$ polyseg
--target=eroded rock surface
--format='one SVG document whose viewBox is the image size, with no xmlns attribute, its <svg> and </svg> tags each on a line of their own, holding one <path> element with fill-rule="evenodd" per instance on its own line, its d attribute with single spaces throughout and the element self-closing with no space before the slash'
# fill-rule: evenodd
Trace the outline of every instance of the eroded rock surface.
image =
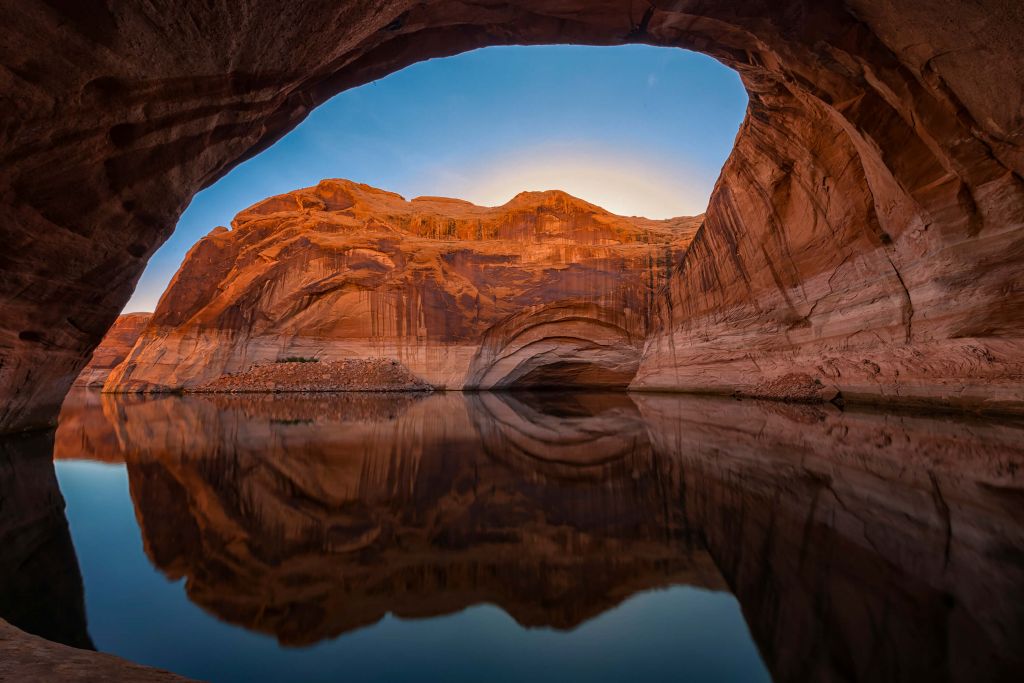
<svg viewBox="0 0 1024 683">
<path fill-rule="evenodd" d="M 536 385 L 628 386 L 638 366 L 657 297 L 700 224 L 700 217 L 660 221 L 618 216 L 559 191 L 521 193 L 501 207 L 480 207 L 460 200 L 426 197 L 407 201 L 395 194 L 345 180 L 324 180 L 317 186 L 270 198 L 238 214 L 230 230 L 217 228 L 192 248 L 137 343 L 103 388 L 114 392 L 209 388 L 238 384 L 221 376 L 258 372 L 252 366 L 289 358 L 316 359 L 321 363 L 304 368 L 312 381 L 319 370 L 354 359 L 383 359 L 400 364 L 425 383 L 444 388 L 487 388 L 518 383 Z M 337 382 L 325 377 L 321 389 L 337 388 Z"/>
<path fill-rule="evenodd" d="M 422 60 L 495 44 L 651 44 L 703 51 L 738 71 L 750 95 L 748 114 L 711 201 L 704 226 L 665 300 L 664 327 L 649 346 L 636 386 L 727 391 L 801 371 L 863 398 L 1020 410 L 1024 295 L 1024 56 L 1017 37 L 1024 32 L 1024 8 L 1015 0 L 891 0 L 763 0 L 652 2 L 643 6 L 626 0 L 519 0 L 501 3 L 394 0 L 379 3 L 251 2 L 213 4 L 187 0 L 170 5 L 128 3 L 5 3 L 0 51 L 7 108 L 0 130 L 0 233 L 5 247 L 0 288 L 0 430 L 52 423 L 64 394 L 129 297 L 142 269 L 193 195 L 236 164 L 274 142 L 330 96 Z"/>
<path fill-rule="evenodd" d="M 129 313 L 119 316 L 113 325 L 93 352 L 92 357 L 75 381 L 74 386 L 94 387 L 98 388 L 103 386 L 112 370 L 129 354 L 151 317 L 150 313 Z"/>
<path fill-rule="evenodd" d="M 223 376 L 211 382 L 192 388 L 191 391 L 201 393 L 320 392 L 381 392 L 430 391 L 432 387 L 414 376 L 402 365 L 395 360 L 381 359 L 347 359 L 340 361 L 308 361 L 292 362 L 282 361 L 257 365 L 241 373 Z"/>
<path fill-rule="evenodd" d="M 123 681 L 127 683 L 189 683 L 190 680 L 159 669 L 134 664 L 115 656 L 69 647 L 22 631 L 0 619 L 0 680 L 19 681 L 42 681 L 66 683 L 92 683 L 96 681 Z"/>
</svg>

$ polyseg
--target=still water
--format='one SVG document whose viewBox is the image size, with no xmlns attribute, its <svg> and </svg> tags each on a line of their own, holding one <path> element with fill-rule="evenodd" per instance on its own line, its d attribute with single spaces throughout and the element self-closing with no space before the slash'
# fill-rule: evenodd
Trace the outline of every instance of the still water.
<svg viewBox="0 0 1024 683">
<path fill-rule="evenodd" d="M 612 681 L 1021 680 L 1024 664 L 1024 424 L 664 395 L 517 393 L 513 394 L 125 397 L 78 392 L 68 398 L 57 432 L 4 445 L 1 492 L 24 512 L 5 523 L 0 616 L 31 632 L 209 681 L 432 680 L 461 681 Z"/>
</svg>

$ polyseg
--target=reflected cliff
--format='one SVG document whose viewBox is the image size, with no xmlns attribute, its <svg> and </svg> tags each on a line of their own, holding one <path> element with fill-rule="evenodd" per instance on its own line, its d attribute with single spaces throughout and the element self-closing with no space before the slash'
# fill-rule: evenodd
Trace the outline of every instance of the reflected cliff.
<svg viewBox="0 0 1024 683">
<path fill-rule="evenodd" d="M 78 392 L 66 404 L 56 442 L 56 457 L 124 461 L 147 556 L 169 579 L 185 578 L 188 598 L 219 618 L 294 645 L 310 644 L 374 623 L 387 614 L 429 618 L 483 603 L 496 604 L 522 625 L 572 629 L 641 591 L 682 584 L 734 592 L 762 655 L 775 680 L 1017 680 L 1024 670 L 1024 429 L 1023 425 L 664 395 L 516 393 L 401 395 L 135 397 Z"/>
<path fill-rule="evenodd" d="M 476 603 L 495 603 L 523 625 L 570 629 L 640 590 L 682 583 L 725 589 L 710 557 L 687 527 L 682 508 L 666 505 L 665 473 L 652 466 L 650 447 L 637 407 L 621 395 L 583 397 L 572 417 L 525 411 L 521 399 L 438 394 L 427 397 L 347 394 L 329 399 L 295 396 L 128 399 L 107 395 L 66 412 L 68 429 L 60 431 L 58 457 L 82 456 L 81 444 L 103 444 L 102 460 L 123 457 L 148 556 L 170 578 L 186 577 L 189 598 L 224 619 L 273 635 L 289 645 L 309 644 L 377 621 L 390 612 L 407 618 L 453 613 Z"/>
<path fill-rule="evenodd" d="M 51 457 L 54 437 L 51 431 L 0 438 L 0 618 L 24 630 L 72 647 L 92 649 L 93 645 L 87 629 L 82 580 L 65 513 L 65 503 L 59 489 Z"/>
</svg>

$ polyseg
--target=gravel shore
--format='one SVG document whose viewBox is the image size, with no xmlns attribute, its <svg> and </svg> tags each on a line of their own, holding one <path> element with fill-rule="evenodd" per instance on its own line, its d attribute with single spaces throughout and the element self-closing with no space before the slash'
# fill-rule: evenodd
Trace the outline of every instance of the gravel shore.
<svg viewBox="0 0 1024 683">
<path fill-rule="evenodd" d="M 277 362 L 257 365 L 243 372 L 224 376 L 206 384 L 187 390 L 192 393 L 259 393 L 282 392 L 413 392 L 431 391 L 433 387 L 414 376 L 404 365 L 393 359 L 346 359 L 337 361 L 317 362 Z"/>
</svg>

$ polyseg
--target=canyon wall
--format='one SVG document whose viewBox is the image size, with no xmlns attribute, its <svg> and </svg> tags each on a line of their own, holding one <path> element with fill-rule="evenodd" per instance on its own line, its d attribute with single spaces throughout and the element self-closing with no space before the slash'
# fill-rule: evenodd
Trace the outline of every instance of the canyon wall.
<svg viewBox="0 0 1024 683">
<path fill-rule="evenodd" d="M 432 385 L 455 389 L 567 383 L 625 387 L 634 376 L 650 326 L 655 300 L 700 224 L 700 217 L 659 221 L 615 215 L 559 191 L 521 193 L 501 207 L 481 207 L 456 199 L 422 197 L 407 201 L 396 194 L 344 180 L 324 180 L 317 186 L 266 199 L 235 216 L 231 230 L 217 228 L 192 248 L 133 349 L 111 374 L 104 391 L 159 391 L 196 388 L 222 376 L 286 358 L 337 360 L 352 358 L 392 358 Z"/>
<path fill-rule="evenodd" d="M 972 409 L 1020 411 L 1024 406 L 1024 238 L 1024 194 L 1019 153 L 1000 138 L 986 138 L 965 105 L 934 70 L 941 57 L 917 65 L 909 60 L 868 63 L 867 50 L 882 47 L 862 24 L 838 24 L 825 60 L 857 80 L 853 83 L 825 75 L 817 68 L 794 69 L 788 80 L 768 82 L 752 93 L 748 114 L 711 199 L 704 226 L 675 276 L 661 307 L 661 328 L 650 341 L 633 388 L 786 396 L 784 376 L 797 395 L 807 383 L 821 387 L 822 395 L 901 404 L 936 403 Z M 820 83 L 813 95 L 796 88 L 792 81 Z"/>
<path fill-rule="evenodd" d="M 74 386 L 102 387 L 112 370 L 119 365 L 132 349 L 152 315 L 148 313 L 129 313 L 118 316 L 113 325 L 93 352 L 90 360 L 74 382 Z"/>
<path fill-rule="evenodd" d="M 1024 188 L 1024 53 L 1019 48 L 1024 9 L 1016 0 L 903 0 L 665 1 L 578 0 L 326 2 L 247 1 L 218 5 L 192 0 L 140 4 L 97 1 L 86 3 L 3 3 L 0 54 L 6 106 L 0 128 L 0 233 L 6 250 L 0 261 L 0 429 L 7 431 L 53 423 L 64 394 L 129 297 L 140 272 L 194 194 L 283 135 L 331 95 L 420 61 L 489 45 L 563 43 L 607 45 L 641 43 L 701 50 L 738 71 L 751 97 L 748 115 L 710 204 L 704 226 L 680 271 L 636 382 L 637 387 L 750 392 L 783 374 L 797 374 L 869 400 L 929 401 L 1002 410 L 1020 410 Z"/>
</svg>

